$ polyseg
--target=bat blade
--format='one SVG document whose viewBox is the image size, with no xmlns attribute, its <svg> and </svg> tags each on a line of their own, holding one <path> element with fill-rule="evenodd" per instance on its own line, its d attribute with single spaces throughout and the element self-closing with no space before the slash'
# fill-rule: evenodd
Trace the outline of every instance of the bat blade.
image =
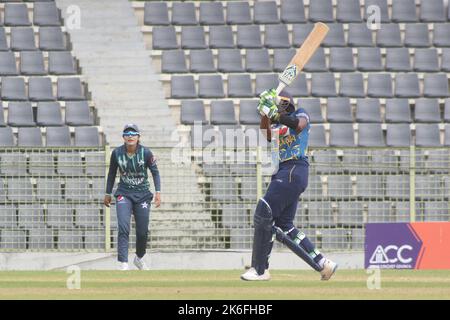
<svg viewBox="0 0 450 320">
<path fill-rule="evenodd" d="M 313 30 L 309 34 L 288 65 L 284 70 L 279 76 L 279 85 L 277 89 L 277 95 L 287 86 L 291 85 L 292 83 L 297 77 L 299 73 L 310 59 L 326 36 L 330 28 L 324 23 L 319 22 L 314 25 Z"/>
</svg>

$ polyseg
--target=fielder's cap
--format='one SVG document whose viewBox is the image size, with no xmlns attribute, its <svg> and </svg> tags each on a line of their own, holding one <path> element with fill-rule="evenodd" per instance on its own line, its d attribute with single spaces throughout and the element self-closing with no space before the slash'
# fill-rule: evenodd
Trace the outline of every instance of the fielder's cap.
<svg viewBox="0 0 450 320">
<path fill-rule="evenodd" d="M 139 129 L 137 125 L 135 124 L 129 123 L 131 124 L 126 124 L 124 127 L 123 132 L 130 131 L 132 130 L 139 133 Z"/>
</svg>

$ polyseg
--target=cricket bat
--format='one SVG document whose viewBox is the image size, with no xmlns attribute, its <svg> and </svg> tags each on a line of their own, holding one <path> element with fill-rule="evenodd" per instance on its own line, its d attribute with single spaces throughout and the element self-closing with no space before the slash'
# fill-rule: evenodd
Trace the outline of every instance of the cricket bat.
<svg viewBox="0 0 450 320">
<path fill-rule="evenodd" d="M 287 86 L 291 85 L 297 77 L 299 73 L 311 58 L 326 36 L 330 28 L 325 24 L 321 22 L 317 22 L 314 26 L 312 31 L 309 34 L 288 65 L 284 70 L 279 76 L 279 84 L 276 90 L 277 97 L 283 89 Z"/>
</svg>

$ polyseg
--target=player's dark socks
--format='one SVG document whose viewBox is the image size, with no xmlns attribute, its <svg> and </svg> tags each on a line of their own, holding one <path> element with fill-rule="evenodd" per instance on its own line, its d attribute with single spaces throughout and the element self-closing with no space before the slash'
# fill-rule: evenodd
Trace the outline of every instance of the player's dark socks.
<svg viewBox="0 0 450 320">
<path fill-rule="evenodd" d="M 299 231 L 299 230 L 295 228 L 290 232 L 287 234 L 310 255 L 317 264 L 318 262 L 322 260 L 323 256 L 315 247 L 309 239 L 304 233 Z"/>
</svg>

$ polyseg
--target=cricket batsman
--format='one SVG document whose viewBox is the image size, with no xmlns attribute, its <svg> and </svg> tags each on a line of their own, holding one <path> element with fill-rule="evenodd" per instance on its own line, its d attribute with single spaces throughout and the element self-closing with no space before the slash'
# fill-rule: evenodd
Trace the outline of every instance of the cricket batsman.
<svg viewBox="0 0 450 320">
<path fill-rule="evenodd" d="M 152 152 L 147 148 L 140 144 L 140 133 L 136 124 L 127 124 L 123 130 L 122 136 L 124 141 L 123 145 L 114 149 L 111 155 L 110 165 L 109 170 L 104 201 L 105 206 L 109 207 L 111 202 L 111 195 L 116 177 L 117 169 L 119 169 L 120 175 L 120 181 L 114 196 L 116 197 L 116 207 L 118 226 L 118 258 L 120 270 L 128 270 L 128 252 L 129 238 L 131 214 L 134 214 L 136 225 L 136 255 L 133 262 L 139 270 L 149 270 L 143 258 L 146 252 L 148 232 L 150 208 L 153 195 L 149 189 L 148 174 L 147 169 L 151 171 L 155 187 L 155 206 L 159 207 L 161 202 L 160 193 L 161 189 L 160 184 L 160 177 L 155 158 Z"/>
<path fill-rule="evenodd" d="M 275 238 L 284 244 L 312 267 L 316 271 L 320 272 L 322 280 L 329 280 L 337 268 L 337 264 L 323 256 L 314 246 L 305 234 L 296 228 L 293 223 L 296 212 L 299 197 L 305 190 L 308 184 L 308 172 L 309 166 L 307 154 L 308 140 L 310 127 L 309 116 L 303 108 L 296 110 L 292 96 L 284 89 L 277 98 L 275 88 L 263 92 L 260 96 L 259 104 L 257 108 L 262 116 L 259 128 L 267 130 L 267 139 L 271 141 L 271 130 L 278 130 L 279 138 L 279 170 L 272 175 L 271 182 L 265 194 L 257 204 L 254 216 L 254 233 L 251 268 L 241 275 L 241 279 L 249 281 L 270 280 L 269 265 L 269 259 Z"/>
</svg>

